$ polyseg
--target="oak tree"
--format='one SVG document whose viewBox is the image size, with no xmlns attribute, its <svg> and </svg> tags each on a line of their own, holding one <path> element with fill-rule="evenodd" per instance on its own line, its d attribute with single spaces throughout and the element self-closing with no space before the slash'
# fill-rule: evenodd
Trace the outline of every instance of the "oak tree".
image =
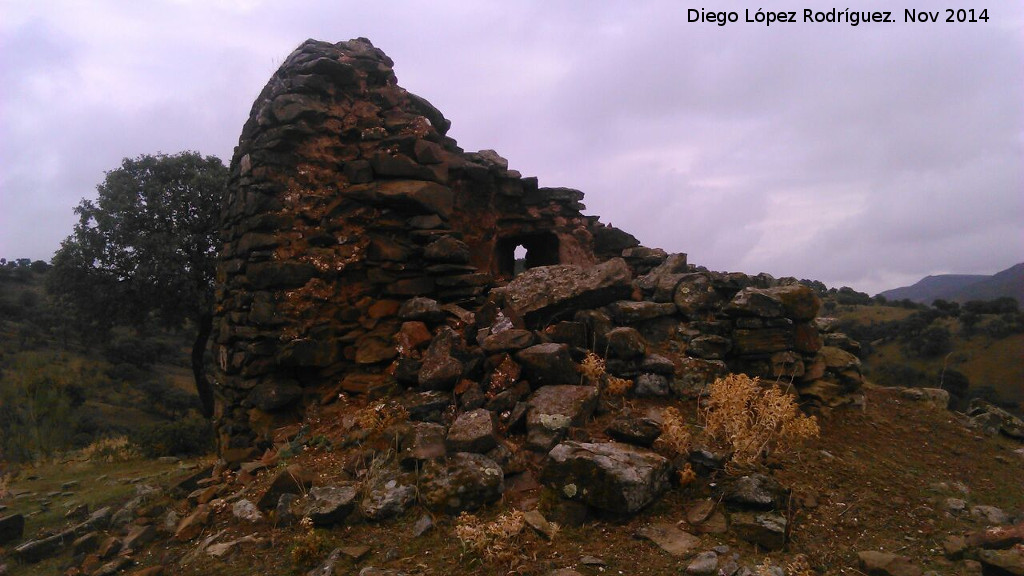
<svg viewBox="0 0 1024 576">
<path fill-rule="evenodd" d="M 229 173 L 219 158 L 187 152 L 172 155 L 156 154 L 124 159 L 120 167 L 107 173 L 103 182 L 97 186 L 97 200 L 83 199 L 75 209 L 79 219 L 71 236 L 64 240 L 54 259 L 48 289 L 79 318 L 100 329 L 119 323 L 140 326 L 156 321 L 168 328 L 179 328 L 189 322 L 196 332 L 191 355 L 193 374 L 205 416 L 213 415 L 213 393 L 204 371 L 205 352 L 212 327 L 213 287 L 220 201 Z"/>
</svg>

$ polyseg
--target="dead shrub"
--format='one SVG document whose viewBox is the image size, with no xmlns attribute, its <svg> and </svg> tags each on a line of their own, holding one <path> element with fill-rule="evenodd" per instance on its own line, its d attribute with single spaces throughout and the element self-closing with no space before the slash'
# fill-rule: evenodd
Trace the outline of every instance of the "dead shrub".
<svg viewBox="0 0 1024 576">
<path fill-rule="evenodd" d="M 365 430 L 380 431 L 400 423 L 408 421 L 409 417 L 408 411 L 402 406 L 394 402 L 380 402 L 366 407 L 359 410 L 356 415 L 356 420 L 360 427 Z"/>
<path fill-rule="evenodd" d="M 659 451 L 671 457 L 688 455 L 691 448 L 692 436 L 689 428 L 678 409 L 674 407 L 667 407 L 662 412 L 661 433 L 655 442 L 654 447 Z"/>
<path fill-rule="evenodd" d="M 705 432 L 711 438 L 724 444 L 732 450 L 732 461 L 738 465 L 752 464 L 769 453 L 793 450 L 804 440 L 818 437 L 819 429 L 816 418 L 803 415 L 791 395 L 776 385 L 764 386 L 758 378 L 751 378 L 742 374 L 731 374 L 712 383 L 706 409 L 703 414 L 705 422 Z"/>
<path fill-rule="evenodd" d="M 603 377 L 606 373 L 606 368 L 605 361 L 595 353 L 588 351 L 581 365 L 581 384 L 585 381 L 595 386 L 599 385 Z"/>
<path fill-rule="evenodd" d="M 614 376 L 607 373 L 605 360 L 593 352 L 587 352 L 586 356 L 581 364 L 581 383 L 588 383 L 591 385 L 600 387 L 603 386 L 603 390 L 610 395 L 615 396 L 624 396 L 631 390 L 634 384 L 633 380 L 625 379 Z"/>
<path fill-rule="evenodd" d="M 457 517 L 454 532 L 465 550 L 489 562 L 510 562 L 514 561 L 521 546 L 520 540 L 525 526 L 525 517 L 521 511 L 514 510 L 500 514 L 493 522 L 485 522 L 474 515 L 464 512 Z"/>
</svg>

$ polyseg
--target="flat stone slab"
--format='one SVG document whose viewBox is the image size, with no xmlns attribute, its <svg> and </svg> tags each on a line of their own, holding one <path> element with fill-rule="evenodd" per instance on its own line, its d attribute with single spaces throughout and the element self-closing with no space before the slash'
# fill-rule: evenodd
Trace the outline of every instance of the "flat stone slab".
<svg viewBox="0 0 1024 576">
<path fill-rule="evenodd" d="M 686 558 L 694 555 L 701 545 L 700 538 L 682 530 L 672 523 L 656 523 L 640 529 L 634 534 L 637 538 L 649 540 L 671 555 L 680 558 Z"/>
<path fill-rule="evenodd" d="M 593 413 L 597 405 L 598 389 L 592 386 L 558 385 L 539 388 L 528 400 L 527 424 L 527 448 L 543 452 L 549 450 L 562 440 L 569 428 L 582 426 Z"/>
<path fill-rule="evenodd" d="M 668 488 L 671 465 L 667 459 L 652 451 L 634 446 L 615 442 L 601 443 L 584 443 L 569 441 L 560 444 L 550 451 L 540 480 L 559 492 L 564 498 L 581 502 L 591 507 L 616 514 L 633 514 L 657 499 Z"/>
</svg>

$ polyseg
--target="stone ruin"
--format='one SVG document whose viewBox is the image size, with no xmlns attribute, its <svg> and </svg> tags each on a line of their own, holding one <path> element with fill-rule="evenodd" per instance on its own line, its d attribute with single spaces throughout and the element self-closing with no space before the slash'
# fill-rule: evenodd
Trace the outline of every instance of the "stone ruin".
<svg viewBox="0 0 1024 576">
<path fill-rule="evenodd" d="M 643 247 L 633 236 L 583 214 L 582 193 L 574 189 L 540 187 L 536 178 L 522 176 L 494 151 L 464 152 L 446 133 L 451 123 L 432 104 L 398 86 L 391 59 L 366 39 L 333 44 L 308 40 L 288 57 L 257 98 L 232 159 L 230 184 L 222 206 L 222 237 L 215 316 L 216 425 L 221 451 L 269 446 L 276 428 L 300 421 L 310 407 L 330 404 L 341 396 L 393 400 L 404 406 L 413 421 L 434 421 L 449 438 L 448 452 L 490 453 L 505 439 L 525 433 L 524 447 L 544 456 L 591 416 L 605 391 L 581 378 L 580 365 L 589 349 L 605 359 L 608 374 L 633 381 L 632 396 L 693 397 L 718 376 L 736 371 L 793 384 L 805 404 L 824 409 L 849 400 L 861 384 L 857 359 L 847 351 L 824 344 L 815 319 L 822 301 L 808 286 L 763 275 L 712 272 L 688 264 L 686 256 Z"/>
</svg>

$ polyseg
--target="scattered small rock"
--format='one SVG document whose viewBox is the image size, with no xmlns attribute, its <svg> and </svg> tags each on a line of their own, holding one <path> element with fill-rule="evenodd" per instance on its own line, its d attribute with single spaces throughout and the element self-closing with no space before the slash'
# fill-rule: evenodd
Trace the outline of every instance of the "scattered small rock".
<svg viewBox="0 0 1024 576">
<path fill-rule="evenodd" d="M 921 576 L 923 571 L 920 567 L 913 563 L 912 559 L 892 553 L 876 551 L 862 551 L 857 553 L 861 570 L 869 576 Z"/>
<path fill-rule="evenodd" d="M 740 538 L 769 550 L 781 550 L 785 544 L 786 528 L 787 522 L 783 516 L 773 513 L 735 513 L 730 518 L 733 532 Z"/>
<path fill-rule="evenodd" d="M 717 573 L 718 567 L 718 555 L 713 551 L 707 551 L 699 554 L 688 564 L 685 570 L 687 574 L 698 576 L 711 576 Z"/>
<path fill-rule="evenodd" d="M 237 518 L 251 522 L 257 522 L 263 520 L 263 515 L 258 509 L 254 503 L 246 499 L 242 499 L 235 502 L 232 506 L 232 514 Z"/>
</svg>

